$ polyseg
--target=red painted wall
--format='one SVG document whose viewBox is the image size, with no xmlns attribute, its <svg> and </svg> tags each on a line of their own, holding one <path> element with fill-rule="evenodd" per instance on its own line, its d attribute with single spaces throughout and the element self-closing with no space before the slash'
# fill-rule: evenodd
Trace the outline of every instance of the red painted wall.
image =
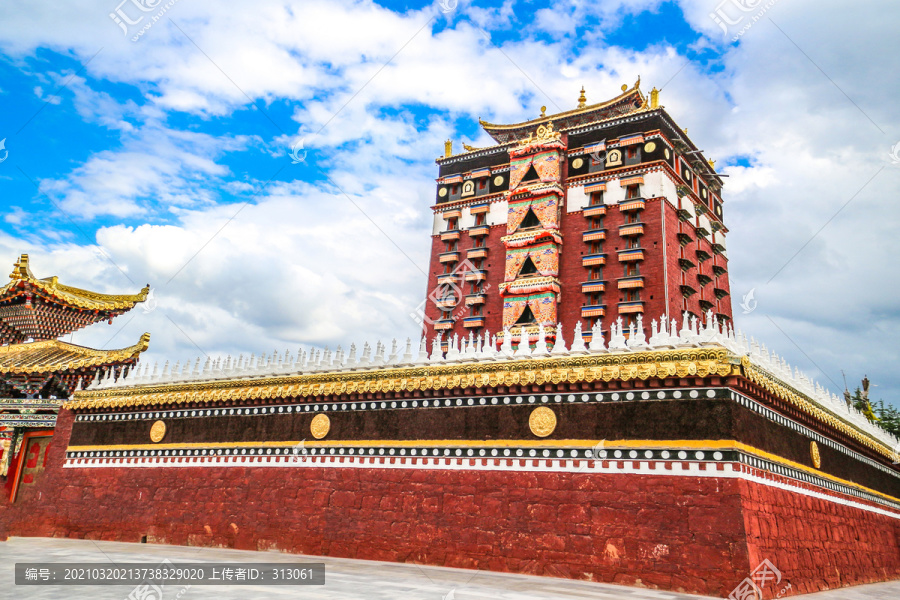
<svg viewBox="0 0 900 600">
<path fill-rule="evenodd" d="M 750 562 L 753 568 L 767 558 L 785 575 L 781 588 L 789 581 L 792 594 L 807 593 L 854 584 L 861 584 L 900 578 L 900 521 L 893 518 L 747 481 L 740 482 Z M 766 598 L 776 597 L 775 585 L 766 590 Z"/>
</svg>

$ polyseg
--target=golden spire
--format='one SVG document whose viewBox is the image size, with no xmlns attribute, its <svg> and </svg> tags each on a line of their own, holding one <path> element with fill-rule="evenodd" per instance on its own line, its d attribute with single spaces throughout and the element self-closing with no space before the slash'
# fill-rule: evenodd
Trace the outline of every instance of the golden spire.
<svg viewBox="0 0 900 600">
<path fill-rule="evenodd" d="M 716 161 L 713 159 L 709 159 L 708 162 L 710 166 L 713 170 L 715 169 L 715 165 Z"/>
<path fill-rule="evenodd" d="M 452 156 L 452 140 L 449 139 L 445 141 L 444 146 L 445 157 L 449 157 Z"/>
<path fill-rule="evenodd" d="M 546 111 L 547 107 L 545 106 L 541 106 L 541 112 L 540 116 L 543 117 L 547 116 L 546 115 Z"/>
<path fill-rule="evenodd" d="M 639 89 L 641 79 L 639 75 L 633 87 L 635 88 L 633 89 Z"/>
<path fill-rule="evenodd" d="M 14 265 L 14 269 L 10 276 L 11 279 L 33 278 L 29 265 L 29 258 L 28 254 L 22 254 L 19 259 Z"/>
<path fill-rule="evenodd" d="M 577 108 L 585 108 L 586 104 L 585 90 L 583 85 L 578 100 L 578 104 Z"/>
<path fill-rule="evenodd" d="M 658 99 L 660 90 L 658 90 L 654 87 L 650 93 L 650 109 L 654 109 L 659 107 Z"/>
</svg>

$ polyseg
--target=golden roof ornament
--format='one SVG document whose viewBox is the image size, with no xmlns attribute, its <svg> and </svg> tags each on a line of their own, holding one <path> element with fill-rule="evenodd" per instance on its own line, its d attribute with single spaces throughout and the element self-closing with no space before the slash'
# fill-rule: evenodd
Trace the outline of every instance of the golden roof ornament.
<svg viewBox="0 0 900 600">
<path fill-rule="evenodd" d="M 634 87 L 634 89 L 638 90 L 640 85 L 641 80 L 640 75 L 639 75 L 633 87 Z"/>
<path fill-rule="evenodd" d="M 444 158 L 452 156 L 452 140 L 449 139 L 445 141 L 444 146 L 444 153 L 445 151 Z"/>
<path fill-rule="evenodd" d="M 585 90 L 584 86 L 582 86 L 579 98 L 578 99 L 578 104 L 577 108 L 585 108 L 586 106 L 586 101 Z"/>
<path fill-rule="evenodd" d="M 712 159 L 709 159 L 708 162 L 711 168 L 715 170 L 715 166 L 716 160 Z"/>
<path fill-rule="evenodd" d="M 650 108 L 653 109 L 659 108 L 659 95 L 660 91 L 654 87 L 650 92 Z"/>
<path fill-rule="evenodd" d="M 531 133 L 526 137 L 519 141 L 519 146 L 526 146 L 535 143 L 552 141 L 560 139 L 560 133 L 554 130 L 553 122 L 549 122 L 545 124 L 539 125 L 534 133 Z"/>
<path fill-rule="evenodd" d="M 546 117 L 546 111 L 547 107 L 545 106 L 541 106 L 541 112 L 540 116 L 542 117 Z"/>
</svg>

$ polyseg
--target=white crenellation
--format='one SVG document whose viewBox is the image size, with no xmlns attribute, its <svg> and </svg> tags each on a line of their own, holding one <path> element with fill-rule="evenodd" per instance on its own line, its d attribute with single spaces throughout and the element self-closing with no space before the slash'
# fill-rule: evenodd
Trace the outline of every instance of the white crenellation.
<svg viewBox="0 0 900 600">
<path fill-rule="evenodd" d="M 530 348 L 528 335 L 522 326 L 517 333 L 521 341 L 514 346 L 512 330 L 505 327 L 499 349 L 496 337 L 487 332 L 482 336 L 471 333 L 460 342 L 458 334 L 447 340 L 448 348 L 446 352 L 442 348 L 443 335 L 431 337 L 431 353 L 427 337 L 420 338 L 417 353 L 413 340 L 408 338 L 402 356 L 397 340 L 392 340 L 390 354 L 386 359 L 387 345 L 379 341 L 373 347 L 365 341 L 361 357 L 357 360 L 357 344 L 351 344 L 348 356 L 339 345 L 337 351 L 299 348 L 294 356 L 291 352 L 244 356 L 208 357 L 171 364 L 165 360 L 161 371 L 158 361 L 152 365 L 145 363 L 121 369 L 117 378 L 113 368 L 98 370 L 87 390 L 148 385 L 175 382 L 266 377 L 274 373 L 282 374 L 409 366 L 458 361 L 490 362 L 513 359 L 575 356 L 583 354 L 615 353 L 695 347 L 724 347 L 736 357 L 746 357 L 753 365 L 807 397 L 824 410 L 864 432 L 891 448 L 897 448 L 900 440 L 867 420 L 861 412 L 848 405 L 842 397 L 833 393 L 752 337 L 719 322 L 716 316 L 708 311 L 703 322 L 685 312 L 680 331 L 676 319 L 668 321 L 665 315 L 651 322 L 649 341 L 645 335 L 642 315 L 626 339 L 620 319 L 611 325 L 608 348 L 604 338 L 600 321 L 595 325 L 590 343 L 585 345 L 580 320 L 575 325 L 571 346 L 567 349 L 562 326 L 556 325 L 554 347 L 549 348 L 544 327 L 539 325 L 534 351 Z"/>
</svg>

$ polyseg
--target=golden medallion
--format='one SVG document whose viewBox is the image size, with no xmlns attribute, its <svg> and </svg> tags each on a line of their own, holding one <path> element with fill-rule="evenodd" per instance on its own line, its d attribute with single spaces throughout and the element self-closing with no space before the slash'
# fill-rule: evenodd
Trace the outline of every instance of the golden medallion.
<svg viewBox="0 0 900 600">
<path fill-rule="evenodd" d="M 578 157 L 573 160 L 572 164 L 572 168 L 575 169 L 579 169 L 583 166 L 584 162 L 582 158 Z"/>
<path fill-rule="evenodd" d="M 645 144 L 644 149 L 643 149 L 645 153 L 652 153 L 656 149 L 656 145 L 655 142 L 651 141 Z"/>
<path fill-rule="evenodd" d="M 448 192 L 446 187 L 441 187 L 440 189 L 439 187 L 438 195 L 443 198 L 444 197 L 446 196 Z"/>
<path fill-rule="evenodd" d="M 532 433 L 539 437 L 545 437 L 551 434 L 555 430 L 557 423 L 557 419 L 555 414 L 550 408 L 541 406 L 533 410 L 529 418 L 529 426 Z"/>
<path fill-rule="evenodd" d="M 318 414 L 312 420 L 310 426 L 310 430 L 313 437 L 317 439 L 322 439 L 330 432 L 330 419 L 324 414 Z"/>
<path fill-rule="evenodd" d="M 165 437 L 166 431 L 166 425 L 162 420 L 158 420 L 154 422 L 150 430 L 150 438 L 152 442 L 157 443 L 161 441 Z"/>
<path fill-rule="evenodd" d="M 503 176 L 499 176 L 499 175 L 494 178 L 493 182 L 495 187 L 499 187 L 500 186 L 505 182 Z"/>
<path fill-rule="evenodd" d="M 810 454 L 813 465 L 817 469 L 821 467 L 821 457 L 817 443 L 814 441 L 810 441 Z"/>
</svg>

